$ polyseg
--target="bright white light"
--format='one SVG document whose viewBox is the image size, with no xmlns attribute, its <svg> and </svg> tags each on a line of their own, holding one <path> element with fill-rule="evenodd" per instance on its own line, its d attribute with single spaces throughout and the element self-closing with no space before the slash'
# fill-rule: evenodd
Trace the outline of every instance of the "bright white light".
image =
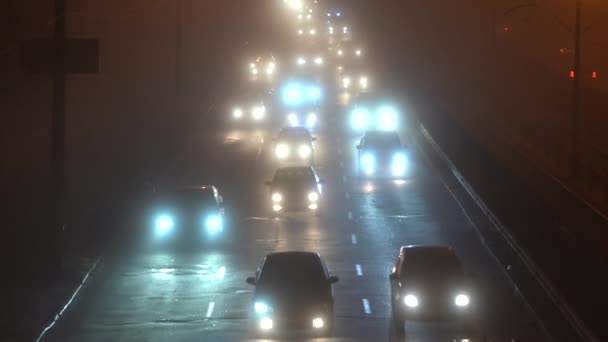
<svg viewBox="0 0 608 342">
<path fill-rule="evenodd" d="M 312 202 L 316 202 L 318 200 L 319 196 L 317 192 L 310 192 L 308 195 L 308 200 Z"/>
<path fill-rule="evenodd" d="M 373 183 L 366 183 L 364 187 L 365 192 L 372 192 L 374 191 L 374 187 Z"/>
<path fill-rule="evenodd" d="M 341 56 L 343 55 L 343 50 L 338 50 L 337 53 L 340 57 Z"/>
<path fill-rule="evenodd" d="M 269 318 L 265 317 L 260 320 L 259 326 L 261 330 L 269 330 L 273 328 L 273 320 Z"/>
<path fill-rule="evenodd" d="M 402 176 L 406 173 L 407 165 L 407 158 L 405 154 L 403 153 L 396 153 L 393 157 L 391 169 L 393 176 Z"/>
<path fill-rule="evenodd" d="M 324 324 L 323 318 L 317 317 L 312 320 L 312 326 L 317 329 L 323 328 Z"/>
<path fill-rule="evenodd" d="M 172 229 L 174 225 L 174 221 L 173 220 L 170 216 L 166 215 L 160 215 L 155 221 L 155 225 L 156 231 L 158 234 L 163 235 L 167 233 Z"/>
<path fill-rule="evenodd" d="M 329 34 L 332 35 L 333 35 L 334 31 L 334 28 L 333 27 L 329 27 Z"/>
<path fill-rule="evenodd" d="M 314 63 L 318 65 L 322 65 L 323 63 L 323 58 L 321 57 L 317 57 L 314 59 Z"/>
<path fill-rule="evenodd" d="M 262 302 L 255 302 L 254 305 L 254 309 L 257 314 L 264 314 L 268 312 L 269 310 L 269 309 L 268 305 Z"/>
<path fill-rule="evenodd" d="M 273 193 L 272 196 L 272 201 L 275 202 L 281 202 L 282 200 L 282 195 L 279 193 Z"/>
<path fill-rule="evenodd" d="M 250 65 L 249 65 L 251 69 L 255 68 L 255 64 L 254 63 L 250 63 Z"/>
<path fill-rule="evenodd" d="M 364 76 L 359 79 L 359 84 L 361 88 L 366 89 L 367 89 L 368 85 L 368 78 Z"/>
<path fill-rule="evenodd" d="M 297 64 L 300 65 L 305 65 L 307 63 L 306 59 L 305 59 L 301 57 L 300 56 L 297 60 Z"/>
<path fill-rule="evenodd" d="M 378 126 L 380 130 L 384 130 L 389 131 L 397 129 L 398 120 L 398 116 L 397 112 L 394 108 L 390 107 L 381 107 L 378 112 Z"/>
<path fill-rule="evenodd" d="M 290 113 L 288 116 L 288 121 L 291 127 L 292 126 L 297 126 L 299 125 L 299 121 L 297 115 L 294 113 Z"/>
<path fill-rule="evenodd" d="M 266 111 L 265 106 L 257 106 L 252 109 L 252 115 L 254 120 L 260 120 L 264 118 L 265 114 Z"/>
<path fill-rule="evenodd" d="M 348 27 L 344 26 L 346 27 L 343 27 L 343 32 L 345 35 L 348 31 Z"/>
<path fill-rule="evenodd" d="M 278 204 L 274 204 L 273 207 L 273 211 L 276 211 L 274 212 L 282 210 L 282 206 Z"/>
<path fill-rule="evenodd" d="M 349 88 L 349 87 L 351 83 L 351 79 L 349 77 L 344 77 L 342 80 L 342 84 L 344 89 Z"/>
<path fill-rule="evenodd" d="M 366 153 L 362 155 L 361 160 L 361 165 L 363 169 L 363 171 L 367 174 L 371 174 L 374 172 L 375 168 L 375 158 L 373 154 L 369 153 Z"/>
<path fill-rule="evenodd" d="M 305 159 L 309 157 L 311 153 L 311 149 L 309 146 L 305 145 L 301 145 L 298 149 L 298 154 L 301 159 Z"/>
<path fill-rule="evenodd" d="M 239 108 L 237 108 L 233 110 L 233 117 L 236 119 L 238 119 L 242 118 L 243 114 L 242 110 Z"/>
<path fill-rule="evenodd" d="M 257 75 L 259 72 L 257 68 L 255 68 L 251 70 L 251 72 L 253 75 Z"/>
<path fill-rule="evenodd" d="M 268 68 L 274 69 L 276 66 L 274 62 L 269 62 L 268 64 Z"/>
<path fill-rule="evenodd" d="M 404 302 L 406 306 L 411 307 L 417 307 L 419 304 L 417 297 L 411 294 L 409 294 L 404 297 Z"/>
<path fill-rule="evenodd" d="M 284 0 L 284 3 L 289 7 L 292 9 L 297 10 L 302 10 L 303 8 L 303 4 L 302 0 Z"/>
<path fill-rule="evenodd" d="M 306 120 L 306 126 L 310 128 L 314 126 L 316 126 L 315 125 L 317 121 L 317 115 L 314 113 L 309 113 Z"/>
<path fill-rule="evenodd" d="M 338 16 L 341 16 L 341 14 L 342 13 L 338 12 L 337 11 L 336 16 L 340 17 Z"/>
<path fill-rule="evenodd" d="M 298 14 L 297 18 L 301 20 L 303 18 L 302 14 Z"/>
<path fill-rule="evenodd" d="M 272 75 L 274 73 L 274 69 L 269 67 L 265 69 L 267 70 L 265 71 L 267 75 Z"/>
<path fill-rule="evenodd" d="M 311 210 L 316 210 L 318 207 L 317 203 L 312 203 L 308 205 L 308 208 Z"/>
<path fill-rule="evenodd" d="M 215 233 L 221 230 L 222 230 L 222 220 L 220 216 L 216 215 L 210 215 L 205 221 L 205 226 L 210 233 Z"/>
<path fill-rule="evenodd" d="M 275 153 L 276 157 L 280 159 L 284 159 L 288 157 L 290 153 L 289 146 L 285 144 L 281 143 L 282 144 L 278 144 L 275 149 Z"/>
<path fill-rule="evenodd" d="M 309 20 L 312 18 L 311 14 L 308 14 L 307 17 L 308 21 Z"/>
<path fill-rule="evenodd" d="M 467 295 L 463 294 L 460 294 L 456 296 L 454 300 L 455 305 L 459 307 L 464 307 L 469 305 L 470 301 L 469 297 Z"/>
<path fill-rule="evenodd" d="M 298 35 L 302 35 L 303 34 L 303 30 L 301 29 L 300 29 L 296 32 L 298 32 Z"/>
<path fill-rule="evenodd" d="M 361 51 L 360 49 L 357 49 L 355 52 L 356 55 L 359 56 L 360 56 L 362 52 Z"/>
<path fill-rule="evenodd" d="M 358 131 L 362 131 L 366 129 L 369 123 L 369 118 L 370 114 L 368 110 L 364 108 L 357 108 L 353 111 L 351 119 L 351 124 L 354 129 Z"/>
<path fill-rule="evenodd" d="M 310 35 L 315 35 L 316 34 L 316 30 L 314 29 L 310 29 L 309 32 Z"/>
</svg>

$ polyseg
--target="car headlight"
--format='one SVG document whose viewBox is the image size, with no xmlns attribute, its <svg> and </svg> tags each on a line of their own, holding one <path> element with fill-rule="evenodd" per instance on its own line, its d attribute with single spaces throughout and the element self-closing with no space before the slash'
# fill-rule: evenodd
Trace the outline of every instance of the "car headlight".
<svg viewBox="0 0 608 342">
<path fill-rule="evenodd" d="M 365 173 L 370 174 L 374 173 L 375 167 L 375 158 L 373 154 L 369 153 L 366 153 L 362 155 L 361 160 L 361 165 Z"/>
<path fill-rule="evenodd" d="M 320 329 L 324 327 L 324 322 L 322 318 L 320 317 L 316 317 L 312 320 L 312 324 L 313 328 L 318 329 Z"/>
<path fill-rule="evenodd" d="M 351 83 L 351 79 L 348 77 L 344 77 L 342 80 L 343 89 L 344 88 L 349 88 L 349 87 Z"/>
<path fill-rule="evenodd" d="M 402 176 L 405 174 L 407 166 L 407 158 L 405 154 L 403 153 L 397 153 L 393 156 L 391 170 L 393 175 L 396 176 Z"/>
<path fill-rule="evenodd" d="M 366 129 L 368 125 L 369 121 L 369 118 L 370 114 L 368 110 L 364 108 L 357 108 L 353 110 L 351 118 L 351 124 L 354 129 L 358 131 L 362 131 Z"/>
<path fill-rule="evenodd" d="M 155 223 L 155 227 L 157 234 L 162 235 L 164 235 L 170 231 L 174 226 L 174 222 L 171 216 L 165 215 L 161 215 L 156 218 Z"/>
<path fill-rule="evenodd" d="M 297 115 L 294 113 L 290 113 L 288 116 L 288 121 L 291 126 L 297 126 L 299 125 L 299 121 Z"/>
<path fill-rule="evenodd" d="M 454 299 L 454 304 L 459 307 L 465 307 L 469 305 L 470 301 L 469 297 L 465 294 L 458 294 Z"/>
<path fill-rule="evenodd" d="M 380 130 L 391 131 L 397 129 L 398 120 L 398 116 L 397 112 L 394 108 L 390 107 L 381 107 L 378 112 L 378 126 Z"/>
<path fill-rule="evenodd" d="M 276 157 L 280 159 L 284 159 L 288 157 L 290 153 L 288 145 L 281 143 L 282 144 L 278 144 L 275 149 L 275 153 Z"/>
<path fill-rule="evenodd" d="M 317 192 L 310 192 L 308 195 L 308 200 L 312 202 L 316 202 L 319 198 L 319 196 Z"/>
<path fill-rule="evenodd" d="M 312 112 L 307 115 L 306 123 L 307 127 L 312 127 L 316 124 L 317 120 L 317 114 L 313 112 Z"/>
<path fill-rule="evenodd" d="M 254 305 L 254 310 L 256 314 L 265 314 L 269 312 L 269 307 L 266 303 L 262 302 L 255 302 Z"/>
<path fill-rule="evenodd" d="M 413 308 L 418 306 L 419 304 L 418 298 L 414 295 L 410 294 L 407 294 L 404 298 L 404 304 L 409 307 L 411 307 Z"/>
<path fill-rule="evenodd" d="M 308 158 L 311 154 L 311 149 L 309 146 L 305 145 L 301 145 L 298 149 L 298 154 L 300 158 L 304 159 Z"/>
<path fill-rule="evenodd" d="M 273 327 L 273 320 L 267 317 L 263 317 L 259 322 L 259 326 L 261 330 L 271 330 Z"/>
<path fill-rule="evenodd" d="M 314 63 L 317 65 L 322 65 L 323 63 L 323 58 L 319 57 L 318 57 L 314 59 Z"/>
<path fill-rule="evenodd" d="M 368 78 L 366 77 L 361 77 L 359 80 L 359 84 L 361 88 L 366 89 L 368 86 Z"/>
<path fill-rule="evenodd" d="M 278 193 L 273 193 L 271 197 L 272 197 L 272 201 L 275 202 L 281 202 L 282 200 L 282 194 Z"/>
<path fill-rule="evenodd" d="M 252 115 L 255 120 L 260 120 L 264 118 L 266 109 L 265 108 L 264 106 L 257 106 L 252 109 Z"/>
<path fill-rule="evenodd" d="M 240 108 L 236 108 L 235 110 L 234 108 L 232 115 L 233 113 L 233 118 L 238 119 L 242 118 L 243 114 L 243 112 Z"/>
<path fill-rule="evenodd" d="M 206 228 L 209 233 L 215 233 L 221 230 L 222 230 L 222 220 L 221 216 L 217 215 L 209 215 L 205 220 L 205 226 Z"/>
<path fill-rule="evenodd" d="M 253 68 L 252 70 L 251 68 L 251 72 L 253 75 L 257 75 L 258 74 L 258 70 L 257 68 Z"/>
<path fill-rule="evenodd" d="M 305 59 L 301 57 L 297 59 L 297 64 L 300 65 L 305 65 L 307 63 L 306 59 Z"/>
</svg>

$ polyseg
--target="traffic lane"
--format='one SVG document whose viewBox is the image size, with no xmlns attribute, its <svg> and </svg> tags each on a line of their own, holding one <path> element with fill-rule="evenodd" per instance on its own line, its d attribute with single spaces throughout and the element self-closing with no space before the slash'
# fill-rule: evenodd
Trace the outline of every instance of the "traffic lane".
<svg viewBox="0 0 608 342">
<path fill-rule="evenodd" d="M 310 215 L 287 217 L 276 220 L 269 220 L 260 214 L 255 217 L 244 218 L 238 225 L 238 241 L 205 251 L 195 250 L 171 250 L 157 251 L 142 247 L 137 249 L 125 242 L 114 254 L 104 260 L 104 265 L 84 292 L 75 311 L 59 323 L 50 340 L 72 340 L 76 341 L 130 339 L 152 340 L 183 336 L 186 341 L 199 333 L 210 330 L 229 334 L 239 332 L 247 337 L 247 331 L 236 329 L 247 323 L 246 312 L 249 301 L 250 292 L 244 282 L 245 277 L 252 275 L 264 254 L 279 250 L 315 250 L 335 261 L 347 253 L 339 248 L 344 245 L 343 229 L 325 230 L 321 226 L 339 227 L 341 218 L 330 214 L 343 211 L 335 208 L 322 217 L 328 222 L 318 223 L 319 218 Z M 193 163 L 185 168 L 200 169 L 208 164 L 193 158 L 183 158 Z M 337 275 L 353 269 L 346 265 L 344 272 L 338 262 L 334 266 L 330 260 L 330 266 Z M 234 184 L 228 192 L 242 191 L 241 185 L 226 181 L 227 185 Z M 214 311 L 222 314 L 213 318 L 213 323 L 205 324 L 201 322 L 211 318 Z M 360 312 L 362 307 L 358 303 L 352 311 Z M 236 168 L 244 171 L 243 176 L 247 174 L 248 167 Z M 265 196 L 264 191 L 258 191 L 258 198 Z M 199 177 L 203 171 L 190 173 Z M 213 286 L 214 282 L 219 283 L 217 289 Z M 250 160 L 246 158 L 234 158 L 238 160 Z"/>
<path fill-rule="evenodd" d="M 409 244 L 447 244 L 454 247 L 463 260 L 465 268 L 477 274 L 476 278 L 481 303 L 478 313 L 481 329 L 489 336 L 501 338 L 520 337 L 524 340 L 534 340 L 541 341 L 547 339 L 540 324 L 518 296 L 513 291 L 505 274 L 486 248 L 482 245 L 478 235 L 458 205 L 438 177 L 437 173 L 429 167 L 415 149 L 411 149 L 411 160 L 414 167 L 412 180 L 406 184 L 376 183 L 371 192 L 366 182 L 353 182 L 356 206 L 353 210 L 362 241 L 369 241 L 370 246 L 387 246 L 376 249 L 382 252 L 372 255 L 379 265 L 384 264 L 387 271 L 395 260 L 399 246 Z M 350 161 L 343 160 L 343 164 L 349 164 L 353 166 L 350 170 L 350 179 L 356 179 L 356 149 L 351 148 L 348 157 Z M 351 137 L 351 146 L 356 146 L 356 139 Z M 392 251 L 387 254 L 381 251 Z"/>
</svg>

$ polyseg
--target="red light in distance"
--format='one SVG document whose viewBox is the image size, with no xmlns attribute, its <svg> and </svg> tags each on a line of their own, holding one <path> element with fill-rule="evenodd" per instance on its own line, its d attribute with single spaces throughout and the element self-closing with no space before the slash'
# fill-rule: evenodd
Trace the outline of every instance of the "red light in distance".
<svg viewBox="0 0 608 342">
<path fill-rule="evenodd" d="M 574 70 L 571 70 L 569 74 L 570 76 L 570 78 L 574 78 L 575 77 L 575 73 Z"/>
</svg>

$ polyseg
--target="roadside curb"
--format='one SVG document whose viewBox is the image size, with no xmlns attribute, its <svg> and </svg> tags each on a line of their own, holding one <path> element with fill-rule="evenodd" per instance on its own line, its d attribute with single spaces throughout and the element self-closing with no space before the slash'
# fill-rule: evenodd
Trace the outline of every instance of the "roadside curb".
<svg viewBox="0 0 608 342">
<path fill-rule="evenodd" d="M 540 268 L 517 242 L 507 229 L 486 205 L 478 194 L 474 190 L 454 164 L 437 143 L 422 123 L 418 122 L 418 130 L 426 141 L 445 164 L 448 168 L 451 174 L 465 191 L 479 209 L 485 215 L 501 238 L 516 255 L 523 264 L 526 270 L 541 288 L 550 301 L 558 310 L 563 318 L 583 341 L 590 342 L 600 342 L 585 325 L 568 303 L 562 299 L 556 288 Z M 509 273 L 505 271 L 517 291 L 538 318 L 538 314 L 530 305 Z M 484 240 L 485 239 L 481 231 L 473 223 L 484 245 L 489 249 Z M 423 148 L 419 145 L 419 149 L 424 153 Z M 492 252 L 496 259 L 501 260 Z"/>
</svg>

